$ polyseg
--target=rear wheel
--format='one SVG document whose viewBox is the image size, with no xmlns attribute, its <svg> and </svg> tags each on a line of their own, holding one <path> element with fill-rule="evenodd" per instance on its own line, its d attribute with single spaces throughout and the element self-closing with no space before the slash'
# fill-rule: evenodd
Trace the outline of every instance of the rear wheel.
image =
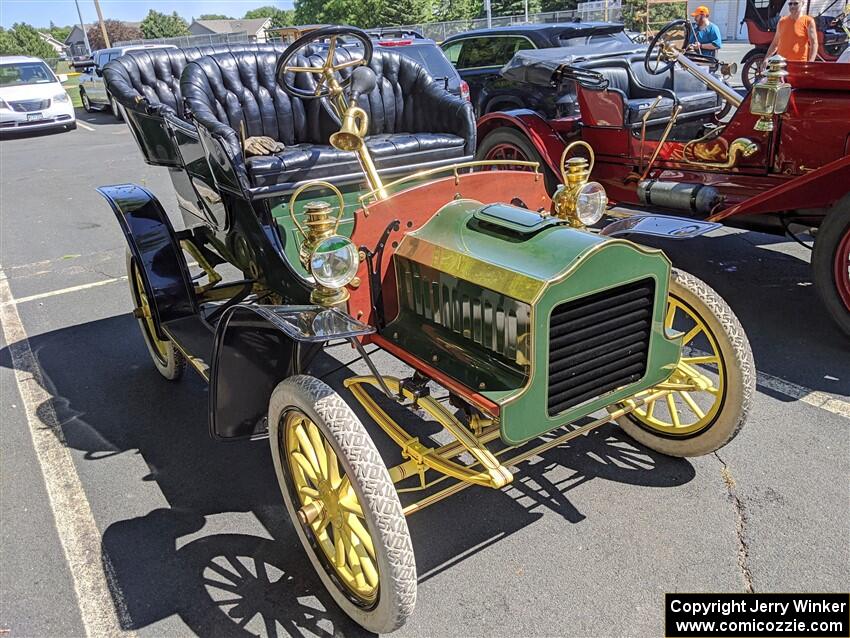
<svg viewBox="0 0 850 638">
<path fill-rule="evenodd" d="M 741 79 L 744 86 L 747 91 L 751 90 L 752 86 L 763 76 L 760 71 L 765 58 L 765 51 L 756 51 L 746 57 L 742 64 L 741 73 Z"/>
<path fill-rule="evenodd" d="M 134 304 L 134 315 L 137 319 L 146 345 L 156 368 L 163 377 L 169 380 L 175 381 L 181 378 L 186 366 L 186 359 L 170 340 L 162 340 L 157 335 L 152 309 L 143 284 L 144 273 L 137 265 L 129 251 L 126 256 L 128 277 L 132 299 Z"/>
<path fill-rule="evenodd" d="M 650 402 L 618 420 L 619 425 L 633 438 L 650 448 L 671 456 L 698 456 L 715 451 L 733 439 L 746 421 L 755 389 L 756 374 L 751 349 L 743 329 L 734 313 L 720 296 L 701 280 L 680 270 L 672 269 L 665 328 L 684 333 L 683 350 L 678 366 L 663 387 L 675 388 L 666 395 Z M 636 398 L 646 398 L 662 388 L 658 387 L 639 393 Z M 628 400 L 625 405 L 635 405 L 635 400 Z"/>
<path fill-rule="evenodd" d="M 543 175 L 547 189 L 552 194 L 558 185 L 558 181 L 540 154 L 527 137 L 515 129 L 509 128 L 500 128 L 487 135 L 480 145 L 476 153 L 476 160 L 497 160 L 537 162 Z M 532 170 L 522 166 L 508 167 L 517 170 Z"/>
<path fill-rule="evenodd" d="M 306 375 L 298 375 L 282 381 L 271 395 L 268 416 L 271 451 L 277 476 L 286 506 L 305 551 L 323 583 L 342 610 L 363 627 L 377 633 L 390 632 L 403 625 L 416 606 L 416 566 L 409 532 L 397 493 L 386 468 L 371 438 L 352 410 L 338 394 L 321 380 Z"/>
<path fill-rule="evenodd" d="M 848 198 L 844 198 L 841 204 L 826 216 L 817 233 L 814 246 L 812 261 L 814 283 L 831 317 L 846 334 L 850 336 L 850 209 L 843 207 Z"/>
<path fill-rule="evenodd" d="M 94 110 L 90 101 L 89 97 L 85 91 L 81 89 L 80 94 L 81 101 L 84 109 L 87 113 L 91 113 Z"/>
<path fill-rule="evenodd" d="M 114 97 L 109 96 L 110 104 L 110 108 L 113 115 L 119 121 L 124 120 L 118 104 Z"/>
</svg>

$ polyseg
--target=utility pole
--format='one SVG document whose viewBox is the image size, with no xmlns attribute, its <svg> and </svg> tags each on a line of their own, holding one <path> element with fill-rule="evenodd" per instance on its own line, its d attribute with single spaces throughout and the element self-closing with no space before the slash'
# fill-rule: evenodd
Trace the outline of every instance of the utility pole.
<svg viewBox="0 0 850 638">
<path fill-rule="evenodd" d="M 94 0 L 94 4 L 97 12 L 100 25 L 106 48 L 111 48 L 111 44 L 108 36 L 103 17 L 100 5 L 99 0 Z"/>
<path fill-rule="evenodd" d="M 492 17 L 491 4 L 491 0 L 484 0 L 485 10 L 486 10 L 487 26 L 488 28 L 492 28 Z"/>
<path fill-rule="evenodd" d="M 79 0 L 75 0 L 75 2 L 81 27 L 88 55 L 91 55 L 92 52 L 84 22 L 83 21 L 79 5 Z"/>
</svg>

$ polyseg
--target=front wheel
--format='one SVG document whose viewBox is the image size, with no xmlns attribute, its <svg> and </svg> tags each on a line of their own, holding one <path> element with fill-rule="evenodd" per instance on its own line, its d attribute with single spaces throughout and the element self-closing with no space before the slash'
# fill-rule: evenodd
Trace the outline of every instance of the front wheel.
<svg viewBox="0 0 850 638">
<path fill-rule="evenodd" d="M 827 215 L 817 232 L 813 250 L 812 263 L 814 283 L 831 317 L 846 334 L 850 336 L 850 210 L 843 208 L 835 208 Z M 849 200 L 845 196 L 844 201 Z"/>
<path fill-rule="evenodd" d="M 661 385 L 638 394 L 636 398 L 645 398 L 662 390 L 669 390 L 666 394 L 648 402 L 631 413 L 618 419 L 619 426 L 634 439 L 652 449 L 671 456 L 686 457 L 703 455 L 719 449 L 735 437 L 746 421 L 755 391 L 756 373 L 750 345 L 742 326 L 725 301 L 703 281 L 680 270 L 672 269 L 666 317 L 665 328 L 683 333 L 683 350 L 679 363 L 670 378 Z M 629 399 L 625 404 L 635 406 L 635 399 Z"/>
<path fill-rule="evenodd" d="M 268 417 L 271 450 L 276 473 L 286 506 L 298 536 L 321 580 L 338 605 L 356 622 L 368 630 L 378 633 L 390 632 L 402 626 L 414 609 L 416 597 L 416 566 L 410 536 L 400 501 L 387 469 L 371 438 L 352 410 L 334 390 L 317 378 L 298 374 L 279 383 L 271 395 Z"/>
</svg>

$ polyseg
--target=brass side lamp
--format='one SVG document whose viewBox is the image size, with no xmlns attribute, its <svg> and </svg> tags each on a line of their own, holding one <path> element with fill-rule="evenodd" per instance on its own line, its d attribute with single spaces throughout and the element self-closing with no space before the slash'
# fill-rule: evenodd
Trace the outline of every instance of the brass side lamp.
<svg viewBox="0 0 850 638">
<path fill-rule="evenodd" d="M 597 223 L 601 218 L 607 205 L 607 196 L 603 187 L 597 182 L 588 181 L 594 162 L 594 154 L 591 146 L 584 141 L 578 140 L 568 145 L 562 154 L 560 163 L 562 183 L 557 189 L 552 199 L 556 216 L 567 221 L 573 226 L 579 228 Z M 579 156 L 566 159 L 575 146 L 583 146 L 590 156 L 590 160 Z"/>
<path fill-rule="evenodd" d="M 785 58 L 775 54 L 767 61 L 767 70 L 763 79 L 753 86 L 750 107 L 751 113 L 760 117 L 754 127 L 755 131 L 768 132 L 774 130 L 773 115 L 780 115 L 786 112 L 790 97 L 792 86 L 784 80 L 787 75 Z"/>
</svg>

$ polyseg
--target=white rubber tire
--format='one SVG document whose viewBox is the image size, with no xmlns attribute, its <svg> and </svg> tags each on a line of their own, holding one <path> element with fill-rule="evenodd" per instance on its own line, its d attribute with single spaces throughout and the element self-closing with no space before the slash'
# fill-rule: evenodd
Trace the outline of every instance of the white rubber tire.
<svg viewBox="0 0 850 638">
<path fill-rule="evenodd" d="M 167 342 L 165 357 L 161 356 L 152 342 L 146 321 L 142 318 L 137 318 L 144 341 L 156 369 L 166 380 L 177 381 L 183 376 L 186 366 L 186 359 L 171 341 Z M 126 251 L 126 262 L 131 298 L 135 308 L 140 307 L 140 301 L 136 287 L 135 271 L 136 267 L 131 253 Z"/>
<path fill-rule="evenodd" d="M 697 277 L 674 268 L 671 273 L 670 294 L 686 305 L 702 318 L 718 344 L 725 373 L 725 381 L 721 407 L 714 419 L 707 427 L 689 436 L 676 437 L 653 430 L 630 415 L 620 417 L 617 421 L 621 428 L 634 439 L 649 448 L 669 456 L 680 457 L 700 456 L 716 451 L 731 441 L 740 431 L 747 419 L 755 392 L 756 372 L 750 344 L 742 326 L 731 309 L 718 293 Z"/>
<path fill-rule="evenodd" d="M 270 445 L 275 469 L 286 507 L 299 538 L 314 568 L 328 591 L 342 610 L 365 629 L 377 633 L 388 633 L 400 628 L 415 609 L 417 584 L 416 565 L 409 531 L 399 498 L 386 467 L 371 438 L 355 414 L 339 394 L 321 380 L 311 376 L 297 375 L 280 382 L 271 395 L 268 414 Z M 379 580 L 378 599 L 371 608 L 365 609 L 349 599 L 327 572 L 297 516 L 298 507 L 293 503 L 287 462 L 283 452 L 283 418 L 290 409 L 296 409 L 312 420 L 333 448 L 344 471 L 349 477 L 364 513 L 366 525 L 375 546 Z"/>
</svg>

